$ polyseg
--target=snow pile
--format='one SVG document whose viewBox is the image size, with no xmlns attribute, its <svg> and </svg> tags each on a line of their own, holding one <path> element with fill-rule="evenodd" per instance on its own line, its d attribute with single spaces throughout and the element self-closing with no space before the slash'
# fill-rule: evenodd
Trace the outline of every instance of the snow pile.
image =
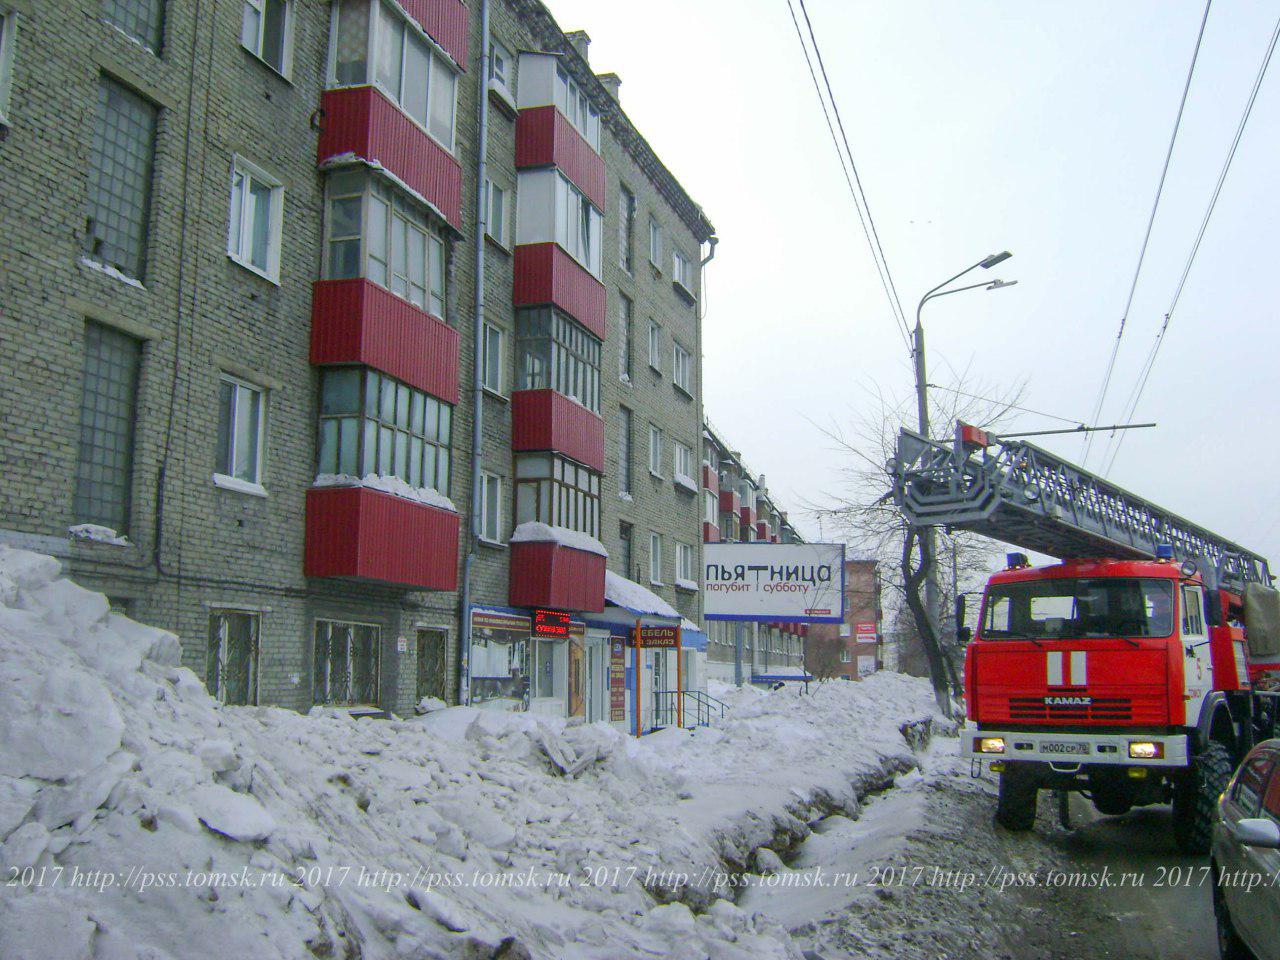
<svg viewBox="0 0 1280 960">
<path fill-rule="evenodd" d="M 362 478 L 347 474 L 319 474 L 313 482 L 313 487 L 362 487 L 388 493 L 401 498 L 421 503 L 451 512 L 457 513 L 457 507 L 450 498 L 432 488 L 424 487 L 413 487 L 401 478 L 370 473 Z"/>
<path fill-rule="evenodd" d="M 332 710 L 304 716 L 282 709 L 220 706 L 180 662 L 177 638 L 110 612 L 105 599 L 61 578 L 53 559 L 0 547 L 0 869 L 21 879 L 0 898 L 0 958 L 162 960 L 208 953 L 256 957 L 663 957 L 796 958 L 800 955 L 780 926 L 711 896 L 684 899 L 710 908 L 696 914 L 681 902 L 658 905 L 700 881 L 673 881 L 661 871 L 707 871 L 740 861 L 819 793 L 849 800 L 858 777 L 881 777 L 911 761 L 897 725 L 930 714 L 930 688 L 922 682 L 881 673 L 861 684 L 825 685 L 811 695 L 733 691 L 731 712 L 714 729 L 663 732 L 636 742 L 609 726 L 424 703 L 425 715 L 411 720 L 357 720 Z"/>
<path fill-rule="evenodd" d="M 586 533 L 558 526 L 552 526 L 538 521 L 528 521 L 518 525 L 511 535 L 510 542 L 549 542 L 575 549 L 596 554 L 603 557 L 609 556 L 607 550 L 599 540 Z"/>
<path fill-rule="evenodd" d="M 126 537 L 120 536 L 115 529 L 97 524 L 85 523 L 72 526 L 68 528 L 69 535 L 74 539 L 120 546 L 127 546 L 131 543 Z"/>
</svg>

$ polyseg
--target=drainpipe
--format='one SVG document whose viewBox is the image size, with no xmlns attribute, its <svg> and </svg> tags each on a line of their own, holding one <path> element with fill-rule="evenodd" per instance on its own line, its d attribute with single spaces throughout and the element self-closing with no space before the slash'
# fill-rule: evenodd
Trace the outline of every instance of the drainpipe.
<svg viewBox="0 0 1280 960">
<path fill-rule="evenodd" d="M 700 454 L 705 444 L 703 437 L 705 418 L 703 399 L 702 358 L 702 321 L 705 315 L 705 267 L 714 258 L 719 238 L 712 234 L 708 239 L 709 249 L 705 257 L 700 259 L 699 286 L 698 322 L 696 326 L 696 348 L 699 365 L 698 372 L 698 389 L 697 406 L 698 426 L 697 445 L 695 449 L 699 452 L 698 463 L 702 462 Z M 740 638 L 735 623 L 735 684 L 742 687 Z M 698 603 L 702 606 L 702 594 L 699 593 Z M 702 552 L 702 561 L 705 569 L 705 552 Z M 699 517 L 703 508 L 700 502 L 699 507 Z M 704 629 L 706 625 L 705 617 L 702 617 Z M 718 466 L 713 466 L 718 476 Z"/>
<path fill-rule="evenodd" d="M 472 573 L 481 532 L 480 488 L 481 482 L 484 401 L 482 381 L 482 350 L 483 340 L 487 210 L 485 187 L 487 171 L 487 150 L 489 102 L 487 92 L 490 57 L 490 9 L 488 0 L 480 0 L 482 49 L 479 67 L 478 140 L 476 172 L 475 285 L 473 337 L 473 420 L 471 452 L 470 532 L 462 579 L 458 667 L 458 701 L 461 706 L 470 704 L 469 663 L 472 640 L 471 589 Z"/>
</svg>

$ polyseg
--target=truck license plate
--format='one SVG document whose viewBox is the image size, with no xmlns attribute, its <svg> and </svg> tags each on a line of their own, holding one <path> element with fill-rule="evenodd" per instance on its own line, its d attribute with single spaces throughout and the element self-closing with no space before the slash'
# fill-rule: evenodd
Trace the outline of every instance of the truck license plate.
<svg viewBox="0 0 1280 960">
<path fill-rule="evenodd" d="M 1041 745 L 1041 752 L 1047 754 L 1089 755 L 1089 745 L 1086 743 L 1072 742 L 1043 742 Z"/>
</svg>

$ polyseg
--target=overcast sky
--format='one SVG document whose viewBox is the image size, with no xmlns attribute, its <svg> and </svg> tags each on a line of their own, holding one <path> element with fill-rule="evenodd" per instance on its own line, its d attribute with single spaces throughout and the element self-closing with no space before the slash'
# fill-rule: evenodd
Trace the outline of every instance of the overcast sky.
<svg viewBox="0 0 1280 960">
<path fill-rule="evenodd" d="M 882 240 L 908 316 L 924 291 L 988 253 L 1008 248 L 1016 256 L 992 271 L 1018 287 L 958 294 L 925 307 L 931 381 L 948 383 L 947 367 L 966 368 L 991 391 L 1027 381 L 1026 406 L 1075 419 L 1089 418 L 1126 298 L 1203 9 L 1200 0 L 1016 1 L 806 0 Z M 810 422 L 852 422 L 867 403 L 864 384 L 902 395 L 912 388 L 908 357 L 880 287 L 816 99 L 785 0 L 548 0 L 562 28 L 589 31 L 593 69 L 620 73 L 622 106 L 717 227 L 722 242 L 706 277 L 704 388 L 707 412 L 811 537 L 819 531 L 794 507 L 836 488 L 842 460 Z M 1276 429 L 1280 336 L 1274 320 L 1280 285 L 1276 238 L 1280 209 L 1275 170 L 1280 140 L 1279 64 L 1267 78 L 1136 418 L 1160 427 L 1130 434 L 1110 476 L 1121 485 L 1280 562 L 1280 434 Z M 1280 10 L 1275 2 L 1218 1 L 1212 11 L 1156 227 L 1102 420 L 1115 423 L 1171 298 Z M 1082 441 L 1072 437 L 1042 444 L 1079 461 Z M 1025 415 L 1019 430 L 1061 425 Z M 1100 469 L 1104 443 L 1096 443 L 1089 465 Z"/>
</svg>

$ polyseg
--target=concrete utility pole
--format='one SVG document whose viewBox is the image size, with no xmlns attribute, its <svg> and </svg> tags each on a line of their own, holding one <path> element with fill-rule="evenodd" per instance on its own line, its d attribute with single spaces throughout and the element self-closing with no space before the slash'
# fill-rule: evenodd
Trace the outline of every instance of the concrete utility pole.
<svg viewBox="0 0 1280 960">
<path fill-rule="evenodd" d="M 1010 258 L 1012 254 L 1006 251 L 989 256 L 970 266 L 928 291 L 919 302 L 913 338 L 913 353 L 917 399 L 918 433 L 928 440 L 930 428 L 928 402 L 924 334 L 921 321 L 921 314 L 924 304 L 932 298 L 982 287 L 990 290 L 1015 285 L 1017 281 L 1007 282 L 1000 280 L 975 284 L 949 290 L 943 288 L 978 267 L 988 269 Z M 937 576 L 936 553 L 936 535 L 933 527 L 925 526 L 921 533 L 921 561 L 925 574 L 925 605 L 935 638 L 940 642 L 939 627 L 941 623 L 940 594 Z"/>
</svg>

